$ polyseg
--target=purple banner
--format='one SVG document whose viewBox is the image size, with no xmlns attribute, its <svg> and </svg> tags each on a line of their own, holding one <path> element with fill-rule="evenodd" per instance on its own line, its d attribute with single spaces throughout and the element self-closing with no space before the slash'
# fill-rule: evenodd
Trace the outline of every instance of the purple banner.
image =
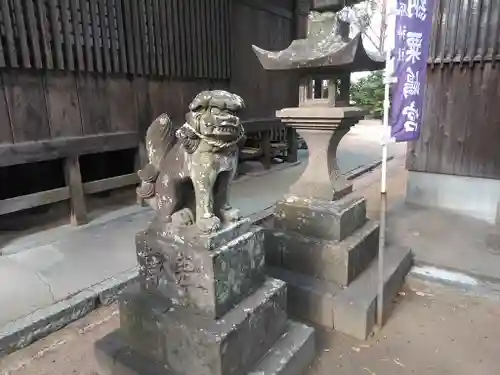
<svg viewBox="0 0 500 375">
<path fill-rule="evenodd" d="M 397 80 L 392 89 L 391 120 L 391 138 L 397 142 L 413 141 L 419 138 L 423 115 L 424 93 L 426 78 L 426 72 L 432 22 L 432 1 L 438 0 L 397 0 L 397 8 L 395 25 L 394 66 L 394 76 Z"/>
</svg>

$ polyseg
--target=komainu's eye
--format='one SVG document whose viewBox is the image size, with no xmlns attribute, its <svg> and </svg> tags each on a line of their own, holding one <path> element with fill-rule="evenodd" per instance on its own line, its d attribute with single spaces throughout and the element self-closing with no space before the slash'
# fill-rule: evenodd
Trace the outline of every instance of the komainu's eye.
<svg viewBox="0 0 500 375">
<path fill-rule="evenodd" d="M 212 107 L 211 109 L 211 113 L 214 115 L 219 115 L 221 112 L 222 111 L 218 108 Z"/>
</svg>

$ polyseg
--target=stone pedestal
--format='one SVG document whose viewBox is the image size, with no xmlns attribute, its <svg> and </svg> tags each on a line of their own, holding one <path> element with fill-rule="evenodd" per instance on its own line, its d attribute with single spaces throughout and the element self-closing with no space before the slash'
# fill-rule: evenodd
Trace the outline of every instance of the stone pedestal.
<svg viewBox="0 0 500 375">
<path fill-rule="evenodd" d="M 244 219 L 216 233 L 203 235 L 193 227 L 175 228 L 164 230 L 155 229 L 155 224 L 147 231 L 137 235 L 136 242 L 142 282 L 127 289 L 119 300 L 121 328 L 96 343 L 96 354 L 102 374 L 119 374 L 234 375 L 258 373 L 263 375 L 280 374 L 300 375 L 314 357 L 314 330 L 304 325 L 290 321 L 287 316 L 287 288 L 285 282 L 265 276 L 264 231 Z"/>
<path fill-rule="evenodd" d="M 376 321 L 377 275 L 376 257 L 378 248 L 379 224 L 366 218 L 366 200 L 353 192 L 351 183 L 340 174 L 337 163 L 336 154 L 339 143 L 350 127 L 362 117 L 360 109 L 349 107 L 344 108 L 326 107 L 313 103 L 307 106 L 280 110 L 277 115 L 289 126 L 294 127 L 307 143 L 309 152 L 309 161 L 305 172 L 291 188 L 288 195 L 276 205 L 273 227 L 267 231 L 265 245 L 266 257 L 271 275 L 288 283 L 288 307 L 291 314 L 301 319 L 363 339 L 370 334 Z M 390 249 L 386 252 L 384 275 L 385 296 L 384 307 L 388 310 L 411 265 L 411 257 L 408 249 Z"/>
</svg>

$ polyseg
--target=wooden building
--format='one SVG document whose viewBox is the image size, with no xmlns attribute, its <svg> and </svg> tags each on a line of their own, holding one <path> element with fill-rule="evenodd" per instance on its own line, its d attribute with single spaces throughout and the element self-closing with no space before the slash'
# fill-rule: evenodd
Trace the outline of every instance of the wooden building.
<svg viewBox="0 0 500 375">
<path fill-rule="evenodd" d="M 407 200 L 418 204 L 449 209 L 491 222 L 495 222 L 500 198 L 500 0 L 436 0 L 427 81 L 425 111 L 421 136 L 418 141 L 410 145 L 407 157 L 408 178 Z"/>
<path fill-rule="evenodd" d="M 200 90 L 211 88 L 228 89 L 241 95 L 247 103 L 244 119 L 248 129 L 258 128 L 269 138 L 269 130 L 257 124 L 273 122 L 276 109 L 295 105 L 298 99 L 298 84 L 285 74 L 264 72 L 252 51 L 252 43 L 270 49 L 284 49 L 294 38 L 305 35 L 309 0 L 0 0 L 0 215 L 7 215 L 34 207 L 68 200 L 72 209 L 71 218 L 74 223 L 86 223 L 85 195 L 92 194 L 136 183 L 137 161 L 144 162 L 140 146 L 148 125 L 159 114 L 167 112 L 179 126 L 189 103 Z"/>
</svg>

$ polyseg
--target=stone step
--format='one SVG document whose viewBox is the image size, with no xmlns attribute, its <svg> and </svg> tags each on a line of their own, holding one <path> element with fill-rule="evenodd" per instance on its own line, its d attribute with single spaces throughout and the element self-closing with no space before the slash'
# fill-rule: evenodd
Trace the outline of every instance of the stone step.
<svg viewBox="0 0 500 375">
<path fill-rule="evenodd" d="M 291 231 L 299 233 L 305 236 L 331 240 L 341 241 L 352 234 L 366 222 L 366 200 L 355 193 L 351 193 L 338 200 L 328 201 L 312 198 L 299 197 L 291 195 L 287 196 L 285 200 L 277 202 L 275 209 L 274 222 L 275 228 L 283 231 Z"/>
<path fill-rule="evenodd" d="M 266 231 L 265 247 L 267 264 L 288 270 L 298 272 L 307 276 L 338 283 L 343 286 L 347 286 L 351 282 L 368 266 L 375 257 L 378 249 L 379 226 L 377 222 L 369 220 L 358 230 L 342 241 L 330 241 L 312 237 L 307 237 L 291 231 L 286 232 L 270 229 Z"/>
<path fill-rule="evenodd" d="M 289 320 L 286 325 L 286 329 L 282 336 L 264 356 L 251 372 L 246 375 L 301 375 L 313 360 L 315 355 L 315 340 L 314 329 L 303 324 L 294 322 Z M 100 375 L 178 375 L 156 361 L 146 357 L 124 344 L 117 330 L 97 342 L 94 349 Z"/>
<path fill-rule="evenodd" d="M 272 348 L 268 351 L 264 357 L 259 363 L 248 375 L 301 375 L 313 360 L 315 355 L 315 338 L 314 329 L 303 324 L 288 320 L 287 327 L 285 332 Z"/>
<path fill-rule="evenodd" d="M 366 339 L 373 330 L 376 321 L 377 301 L 378 264 L 376 258 L 365 271 L 347 287 L 343 288 L 337 284 L 276 268 L 269 268 L 269 274 L 286 282 L 288 286 L 288 310 L 291 315 L 303 320 L 335 330 L 362 340 Z M 386 250 L 384 261 L 384 309 L 386 318 L 390 310 L 393 299 L 400 289 L 412 263 L 411 251 L 407 248 L 391 247 Z"/>
<path fill-rule="evenodd" d="M 170 305 L 159 299 L 138 290 L 129 290 L 124 292 L 120 306 L 121 327 L 119 331 L 125 344 L 141 355 L 166 366 L 175 373 L 181 375 L 237 375 L 245 373 L 274 345 L 284 332 L 287 320 L 286 309 L 286 283 L 276 279 L 267 279 L 263 286 L 220 319 L 214 320 L 205 315 L 193 314 L 193 310 L 183 307 Z"/>
</svg>

